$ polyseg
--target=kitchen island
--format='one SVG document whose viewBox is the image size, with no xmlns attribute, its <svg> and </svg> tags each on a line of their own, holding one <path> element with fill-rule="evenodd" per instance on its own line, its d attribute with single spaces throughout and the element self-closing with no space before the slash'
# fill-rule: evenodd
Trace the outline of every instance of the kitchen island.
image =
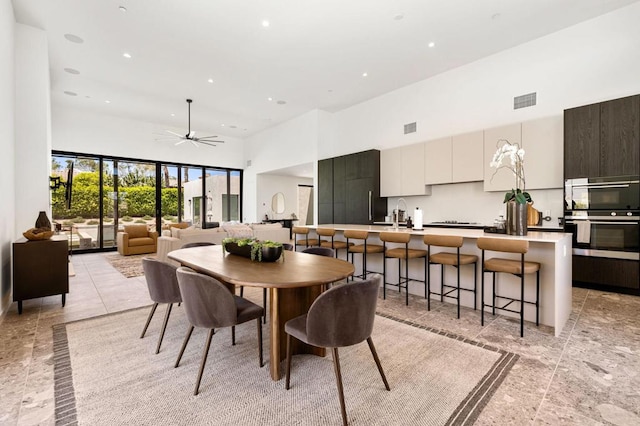
<svg viewBox="0 0 640 426">
<path fill-rule="evenodd" d="M 423 235 L 428 234 L 462 236 L 465 240 L 461 252 L 475 254 L 480 258 L 481 253 L 476 244 L 477 238 L 484 237 L 514 239 L 530 241 L 529 251 L 526 255 L 526 260 L 541 263 L 540 278 L 540 323 L 554 328 L 554 336 L 559 336 L 571 312 L 572 302 L 572 245 L 571 233 L 530 231 L 526 236 L 517 236 L 502 234 L 486 233 L 481 229 L 468 229 L 448 227 L 433 227 L 416 230 L 400 227 L 396 229 L 391 226 L 375 225 L 324 224 L 316 226 L 306 226 L 310 229 L 323 228 L 333 228 L 340 232 L 349 229 L 370 231 L 368 243 L 375 244 L 382 244 L 377 235 L 381 232 L 396 232 L 411 233 L 410 248 L 424 248 Z M 520 288 L 519 278 L 500 273 L 497 281 L 500 294 L 512 297 L 519 297 Z M 367 261 L 367 270 L 382 271 L 382 255 L 369 254 Z M 526 276 L 525 300 L 535 300 L 535 278 Z M 410 276 L 422 279 L 424 273 L 422 262 L 410 262 Z M 461 282 L 468 286 L 473 280 L 473 268 L 461 268 Z M 473 295 L 467 292 L 461 292 L 461 305 L 469 307 L 474 307 Z M 418 282 L 411 282 L 409 288 L 411 294 L 424 295 L 424 286 Z M 440 290 L 440 273 L 431 273 L 431 289 Z M 529 306 L 525 306 L 525 320 L 535 322 L 535 309 Z M 388 262 L 388 272 L 390 277 L 397 277 L 397 262 Z M 485 281 L 486 300 L 490 301 L 491 279 L 487 274 Z M 519 259 L 517 255 L 505 253 L 489 252 L 487 257 L 511 257 Z M 480 285 L 481 267 L 478 261 L 477 282 L 478 293 L 477 302 L 480 307 Z M 454 273 L 448 269 L 445 279 L 450 283 L 454 278 Z M 436 247 L 434 251 L 456 251 L 442 247 Z M 501 312 L 502 315 L 516 316 L 507 312 Z M 360 256 L 355 256 L 355 262 L 360 262 Z M 362 265 L 354 265 L 358 271 Z"/>
</svg>

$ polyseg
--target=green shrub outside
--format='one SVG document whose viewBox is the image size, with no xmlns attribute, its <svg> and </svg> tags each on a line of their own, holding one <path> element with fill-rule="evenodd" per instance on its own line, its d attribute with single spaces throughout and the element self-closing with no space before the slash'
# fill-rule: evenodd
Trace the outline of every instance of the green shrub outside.
<svg viewBox="0 0 640 426">
<path fill-rule="evenodd" d="M 146 221 L 142 219 L 138 219 L 134 221 L 134 223 L 141 224 L 145 224 L 146 222 Z"/>
<path fill-rule="evenodd" d="M 133 218 L 129 216 L 125 216 L 120 219 L 125 222 L 129 222 L 133 221 Z"/>
<path fill-rule="evenodd" d="M 80 217 L 87 219 L 99 217 L 99 177 L 97 172 L 83 172 L 74 176 L 71 209 L 66 209 L 65 200 L 65 188 L 61 187 L 51 192 L 52 198 L 52 210 L 54 218 L 68 219 Z M 152 219 L 155 215 L 155 187 L 151 186 L 120 187 L 120 192 L 124 194 L 119 209 L 119 216 L 148 216 Z M 178 216 L 178 188 L 161 188 L 162 215 Z M 113 190 L 113 186 L 105 186 L 103 200 L 104 212 L 105 216 L 113 216 L 114 210 L 114 200 L 109 197 Z"/>
</svg>

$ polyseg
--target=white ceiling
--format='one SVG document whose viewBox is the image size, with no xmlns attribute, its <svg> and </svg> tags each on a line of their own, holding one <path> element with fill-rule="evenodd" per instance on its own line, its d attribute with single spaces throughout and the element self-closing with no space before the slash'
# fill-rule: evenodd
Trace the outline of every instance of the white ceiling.
<svg viewBox="0 0 640 426">
<path fill-rule="evenodd" d="M 51 73 L 51 102 L 165 125 L 186 130 L 187 114 L 186 98 L 192 98 L 192 129 L 203 128 L 224 135 L 242 138 L 317 108 L 334 112 L 489 55 L 638 1 L 630 0 L 172 0 L 12 0 L 17 22 L 44 29 L 48 36 Z M 65 33 L 76 35 L 85 40 L 81 45 L 64 39 Z M 79 70 L 77 75 L 66 72 L 65 67 Z M 124 51 L 132 54 L 132 59 L 123 58 Z M 263 19 L 270 22 L 269 28 L 262 25 Z M 65 95 L 65 91 L 75 92 L 77 96 Z"/>
</svg>

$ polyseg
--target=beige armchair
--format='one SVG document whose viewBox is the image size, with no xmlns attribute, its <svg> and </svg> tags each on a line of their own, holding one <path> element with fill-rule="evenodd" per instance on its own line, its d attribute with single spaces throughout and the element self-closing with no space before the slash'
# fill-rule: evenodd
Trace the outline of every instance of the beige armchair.
<svg viewBox="0 0 640 426">
<path fill-rule="evenodd" d="M 129 225 L 124 227 L 124 231 L 117 234 L 117 248 L 119 253 L 124 256 L 138 254 L 155 253 L 157 249 L 157 243 L 158 233 L 155 231 L 149 231 L 146 225 Z"/>
</svg>

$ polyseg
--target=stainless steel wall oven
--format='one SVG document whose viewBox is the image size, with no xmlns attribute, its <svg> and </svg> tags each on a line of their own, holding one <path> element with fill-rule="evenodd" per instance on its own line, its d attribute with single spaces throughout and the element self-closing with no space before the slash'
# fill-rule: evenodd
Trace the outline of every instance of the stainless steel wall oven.
<svg viewBox="0 0 640 426">
<path fill-rule="evenodd" d="M 573 251 L 575 255 L 633 260 L 640 260 L 640 178 L 636 176 L 572 179 L 565 180 L 565 231 L 573 233 Z"/>
</svg>

